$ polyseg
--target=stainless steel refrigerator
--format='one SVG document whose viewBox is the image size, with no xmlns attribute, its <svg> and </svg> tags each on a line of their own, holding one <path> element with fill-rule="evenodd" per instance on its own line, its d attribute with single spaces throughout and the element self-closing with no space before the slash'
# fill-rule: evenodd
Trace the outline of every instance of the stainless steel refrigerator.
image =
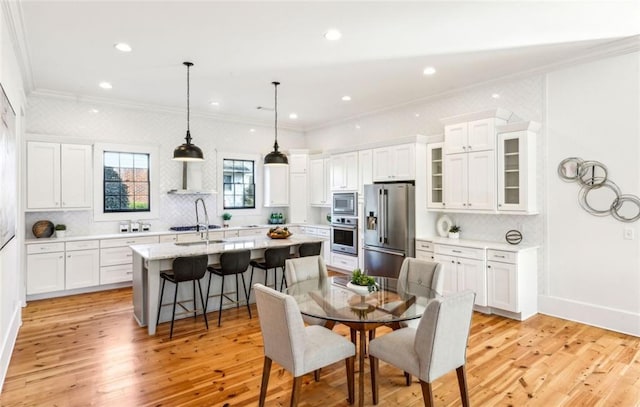
<svg viewBox="0 0 640 407">
<path fill-rule="evenodd" d="M 397 278 L 403 261 L 407 257 L 414 257 L 415 237 L 415 188 L 412 184 L 400 183 L 392 183 L 388 184 L 364 185 L 364 211 L 363 215 L 364 227 L 364 264 L 365 272 L 370 275 L 384 276 Z"/>
</svg>

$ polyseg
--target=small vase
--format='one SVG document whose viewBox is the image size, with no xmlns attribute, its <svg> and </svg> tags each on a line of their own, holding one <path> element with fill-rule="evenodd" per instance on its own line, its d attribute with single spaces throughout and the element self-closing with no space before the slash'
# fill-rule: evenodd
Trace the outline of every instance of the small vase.
<svg viewBox="0 0 640 407">
<path fill-rule="evenodd" d="M 351 291 L 358 295 L 363 296 L 365 296 L 369 294 L 369 287 L 367 286 L 363 286 L 355 284 L 351 283 L 353 282 L 348 282 L 347 284 L 347 288 Z"/>
<path fill-rule="evenodd" d="M 452 239 L 459 239 L 459 232 L 449 232 L 448 235 L 449 238 Z"/>
<path fill-rule="evenodd" d="M 64 238 L 66 234 L 66 230 L 56 230 L 56 237 L 59 238 Z"/>
</svg>

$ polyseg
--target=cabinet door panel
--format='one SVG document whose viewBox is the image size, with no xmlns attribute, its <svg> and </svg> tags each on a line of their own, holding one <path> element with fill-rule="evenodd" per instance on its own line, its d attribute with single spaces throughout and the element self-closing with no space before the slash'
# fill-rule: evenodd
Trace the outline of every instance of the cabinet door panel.
<svg viewBox="0 0 640 407">
<path fill-rule="evenodd" d="M 309 163 L 309 175 L 310 189 L 309 204 L 317 206 L 323 206 L 327 205 L 327 182 L 325 178 L 326 175 L 325 170 L 325 159 L 312 159 Z"/>
<path fill-rule="evenodd" d="M 481 209 L 494 210 L 496 206 L 496 184 L 495 153 L 491 151 L 468 153 L 468 200 L 467 205 L 468 209 Z"/>
<path fill-rule="evenodd" d="M 489 306 L 513 312 L 520 312 L 517 299 L 517 265 L 497 262 L 488 262 L 487 270 L 488 278 L 488 304 Z"/>
<path fill-rule="evenodd" d="M 293 192 L 290 199 L 290 208 L 289 212 L 290 218 L 287 222 L 294 223 L 306 223 L 307 219 L 307 205 L 308 201 L 307 196 L 307 173 L 297 173 L 291 175 L 291 187 Z"/>
<path fill-rule="evenodd" d="M 443 163 L 443 143 L 436 143 L 427 145 L 427 208 L 441 209 L 443 208 L 444 196 Z"/>
<path fill-rule="evenodd" d="M 58 252 L 56 253 L 36 254 L 27 256 L 27 294 L 37 294 L 64 290 L 65 286 L 65 263 L 64 252 Z"/>
<path fill-rule="evenodd" d="M 496 138 L 495 133 L 495 119 L 491 118 L 487 119 L 477 120 L 468 123 L 468 144 L 467 151 L 472 152 L 472 151 L 495 150 L 495 142 Z"/>
<path fill-rule="evenodd" d="M 358 153 L 359 170 L 358 175 L 359 179 L 358 184 L 358 191 L 361 196 L 364 192 L 364 185 L 373 184 L 373 150 L 363 150 Z"/>
<path fill-rule="evenodd" d="M 445 154 L 460 153 L 466 151 L 467 142 L 468 138 L 468 131 L 467 122 L 450 125 L 445 126 L 445 145 L 444 143 Z"/>
<path fill-rule="evenodd" d="M 458 260 L 458 290 L 461 291 L 468 289 L 472 290 L 476 293 L 475 304 L 481 306 L 487 306 L 487 288 L 486 275 L 483 261 L 460 258 Z"/>
<path fill-rule="evenodd" d="M 449 155 L 445 155 L 444 175 L 445 183 L 444 198 L 445 196 L 443 207 L 448 208 L 467 208 L 466 204 L 468 199 L 468 195 L 467 188 L 468 188 L 467 179 L 468 175 L 467 170 L 467 154 L 453 154 Z"/>
<path fill-rule="evenodd" d="M 91 208 L 92 186 L 92 147 L 89 145 L 79 145 L 61 144 L 61 206 L 65 208 Z"/>
<path fill-rule="evenodd" d="M 455 257 L 448 256 L 444 255 L 440 255 L 436 254 L 434 257 L 434 260 L 442 264 L 442 271 L 444 278 L 443 290 L 443 294 L 447 294 L 454 293 L 458 291 L 458 282 L 457 261 Z"/>
<path fill-rule="evenodd" d="M 70 289 L 81 288 L 85 287 L 96 286 L 100 284 L 99 253 L 98 249 L 84 250 L 67 252 L 66 257 L 66 265 L 65 288 Z"/>
<path fill-rule="evenodd" d="M 280 207 L 289 205 L 289 171 L 288 166 L 275 165 L 270 165 L 268 166 L 264 166 L 264 192 L 265 196 L 264 205 L 266 207 Z"/>
<path fill-rule="evenodd" d="M 405 180 L 415 180 L 415 144 L 407 144 L 396 146 L 393 149 L 394 156 L 392 161 L 394 165 L 392 175 L 394 181 Z"/>
<path fill-rule="evenodd" d="M 388 181 L 390 178 L 391 169 L 390 169 L 392 157 L 391 156 L 391 151 L 387 148 L 379 148 L 373 150 L 373 181 Z"/>
<path fill-rule="evenodd" d="M 60 208 L 60 144 L 55 143 L 37 142 L 27 142 L 27 205 L 28 209 Z"/>
<path fill-rule="evenodd" d="M 332 190 L 342 190 L 346 188 L 347 181 L 346 180 L 346 171 L 347 171 L 345 159 L 343 155 L 335 155 L 330 157 L 330 176 L 331 182 L 330 182 Z"/>
</svg>

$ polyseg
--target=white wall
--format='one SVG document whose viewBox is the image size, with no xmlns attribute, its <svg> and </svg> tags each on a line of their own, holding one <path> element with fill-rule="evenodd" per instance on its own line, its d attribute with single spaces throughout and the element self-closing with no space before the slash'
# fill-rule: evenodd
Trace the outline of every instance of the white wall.
<svg viewBox="0 0 640 407">
<path fill-rule="evenodd" d="M 622 223 L 611 217 L 596 217 L 585 212 L 578 204 L 579 185 L 561 181 L 556 173 L 556 165 L 566 157 L 581 157 L 586 160 L 598 160 L 607 166 L 610 178 L 619 186 L 623 194 L 634 194 L 640 197 L 640 73 L 639 54 L 635 52 L 557 71 L 548 75 L 547 98 L 548 167 L 546 173 L 548 189 L 547 258 L 547 282 L 540 304 L 540 311 L 550 314 L 640 336 L 640 222 Z M 591 201 L 598 210 L 611 204 L 613 194 L 596 190 Z M 624 240 L 623 235 L 625 229 L 633 230 L 635 240 Z"/>
<path fill-rule="evenodd" d="M 167 230 L 170 226 L 195 224 L 194 196 L 167 195 L 166 191 L 182 187 L 182 163 L 171 160 L 173 149 L 183 143 L 186 130 L 186 113 L 175 113 L 129 108 L 106 104 L 99 104 L 47 96 L 30 95 L 28 99 L 27 137 L 64 141 L 93 143 L 97 141 L 103 142 L 145 144 L 159 145 L 160 160 L 160 193 L 159 212 L 163 218 L 150 221 L 152 230 Z M 217 152 L 228 152 L 260 155 L 259 159 L 272 150 L 274 133 L 273 127 L 226 122 L 196 115 L 192 111 L 190 128 L 194 144 L 203 149 L 204 155 L 202 188 L 209 190 L 217 190 Z M 27 237 L 33 237 L 31 227 L 37 220 L 48 219 L 55 223 L 67 224 L 68 235 L 84 235 L 100 233 L 115 233 L 119 222 L 93 222 L 93 211 L 68 211 L 64 212 L 31 212 L 26 214 L 25 230 Z M 279 129 L 278 141 L 283 151 L 304 147 L 305 140 L 301 133 Z M 231 221 L 231 225 L 238 225 L 267 222 L 271 209 L 258 208 L 257 214 L 249 216 L 235 215 Z M 221 224 L 221 214 L 216 211 L 218 196 L 211 195 L 204 198 L 207 205 L 211 223 Z M 286 212 L 286 207 L 275 211 Z M 92 113 L 92 109 L 97 109 L 99 113 Z M 249 132 L 252 127 L 256 132 Z M 261 166 L 261 160 L 256 163 Z"/>
<path fill-rule="evenodd" d="M 18 215 L 16 237 L 5 246 L 0 252 L 0 370 L 0 388 L 3 384 L 21 321 L 21 310 L 24 291 L 23 277 L 19 271 L 21 267 L 20 254 L 22 245 L 18 242 L 24 237 L 20 225 L 22 216 Z M 17 153 L 17 166 L 21 159 L 18 146 L 22 138 L 23 124 L 21 115 L 24 110 L 24 103 L 23 82 L 19 72 L 17 60 L 7 27 L 7 18 L 5 5 L 0 3 L 0 81 L 16 113 Z M 21 188 L 20 183 L 16 179 L 16 184 Z M 17 204 L 18 209 L 21 204 L 20 199 Z"/>
</svg>

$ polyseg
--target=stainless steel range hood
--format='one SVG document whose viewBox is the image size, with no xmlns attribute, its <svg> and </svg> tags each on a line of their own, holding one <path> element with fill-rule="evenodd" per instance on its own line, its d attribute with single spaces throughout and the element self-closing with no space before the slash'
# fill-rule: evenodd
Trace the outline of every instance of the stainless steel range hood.
<svg viewBox="0 0 640 407">
<path fill-rule="evenodd" d="M 182 189 L 173 189 L 168 191 L 168 194 L 183 195 L 206 195 L 215 194 L 216 190 L 206 190 L 202 189 L 202 163 L 190 162 L 183 162 L 182 175 Z"/>
</svg>

